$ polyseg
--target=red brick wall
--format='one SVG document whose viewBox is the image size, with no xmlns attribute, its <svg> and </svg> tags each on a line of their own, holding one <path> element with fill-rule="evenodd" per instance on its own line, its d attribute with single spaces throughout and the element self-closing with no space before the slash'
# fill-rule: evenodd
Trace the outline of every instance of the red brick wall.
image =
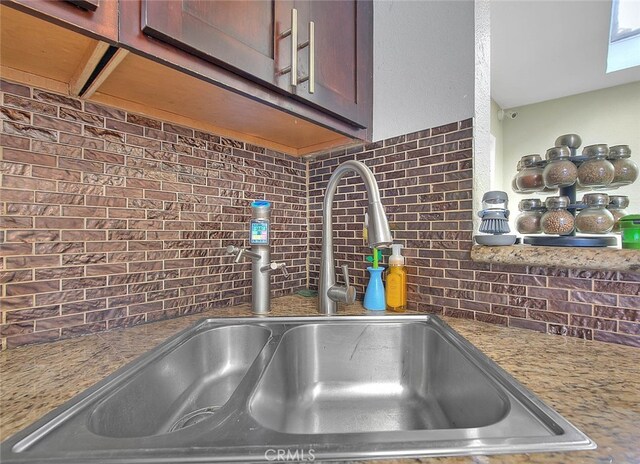
<svg viewBox="0 0 640 464">
<path fill-rule="evenodd" d="M 472 138 L 471 119 L 347 150 L 341 150 L 319 157 L 310 164 L 310 224 L 311 286 L 316 287 L 320 260 L 322 202 L 328 178 L 339 163 L 352 159 L 363 161 L 372 169 L 377 179 L 396 241 L 405 245 L 409 285 L 409 304 L 412 309 L 545 332 L 631 345 L 640 347 L 640 273 L 630 273 L 482 264 L 471 261 L 469 252 L 472 245 Z M 334 230 L 337 264 L 349 263 L 361 298 L 367 282 L 365 256 L 370 253 L 362 238 L 362 226 L 366 204 L 363 185 L 355 176 L 344 179 L 338 189 L 334 205 Z"/>
<path fill-rule="evenodd" d="M 57 339 L 201 311 L 208 308 L 236 304 L 250 300 L 250 263 L 232 265 L 232 258 L 225 255 L 224 249 L 228 244 L 246 245 L 250 201 L 259 197 L 272 201 L 273 243 L 272 260 L 287 261 L 290 279 L 274 273 L 274 294 L 281 295 L 306 286 L 307 229 L 306 222 L 306 165 L 300 160 L 256 146 L 83 101 L 7 82 L 1 82 L 2 156 L 0 163 L 0 281 L 2 289 L 0 334 L 3 348 Z"/>
<path fill-rule="evenodd" d="M 414 309 L 547 332 L 640 346 L 640 274 L 478 264 L 469 259 L 472 235 L 472 128 L 469 120 L 324 155 L 309 163 L 309 199 L 307 203 L 307 165 L 298 159 L 255 146 L 95 104 L 7 82 L 0 82 L 2 124 L 0 174 L 0 299 L 2 348 L 48 341 L 245 302 L 250 300 L 250 263 L 234 265 L 223 249 L 229 244 L 245 244 L 250 200 L 263 197 L 273 201 L 274 260 L 287 262 L 290 279 L 275 274 L 272 285 L 276 296 L 306 286 L 306 257 L 311 255 L 310 287 L 316 287 L 320 253 L 321 202 L 328 179 L 340 161 L 361 159 L 374 169 L 397 241 L 405 244 L 410 284 L 410 306 Z M 355 178 L 344 179 L 335 200 L 337 264 L 349 262 L 361 297 L 364 292 L 367 250 L 361 237 L 365 202 L 362 184 Z M 306 213 L 308 203 L 311 225 L 308 235 Z"/>
</svg>

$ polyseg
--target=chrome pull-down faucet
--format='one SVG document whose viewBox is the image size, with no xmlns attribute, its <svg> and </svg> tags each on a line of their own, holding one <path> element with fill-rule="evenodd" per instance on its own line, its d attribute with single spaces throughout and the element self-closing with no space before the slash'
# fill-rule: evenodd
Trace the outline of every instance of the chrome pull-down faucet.
<svg viewBox="0 0 640 464">
<path fill-rule="evenodd" d="M 330 178 L 327 186 L 323 204 L 322 246 L 321 251 L 321 264 L 319 281 L 318 310 L 321 314 L 330 315 L 336 314 L 337 308 L 337 302 L 354 303 L 356 295 L 355 288 L 350 284 L 347 265 L 342 266 L 345 281 L 345 285 L 337 285 L 335 275 L 335 262 L 333 244 L 333 232 L 332 215 L 333 201 L 339 181 L 348 173 L 354 172 L 360 176 L 364 182 L 368 203 L 368 239 L 370 247 L 388 247 L 392 242 L 392 238 L 384 208 L 381 202 L 378 186 L 374 176 L 370 169 L 362 162 L 351 160 L 345 162 L 338 166 Z"/>
</svg>

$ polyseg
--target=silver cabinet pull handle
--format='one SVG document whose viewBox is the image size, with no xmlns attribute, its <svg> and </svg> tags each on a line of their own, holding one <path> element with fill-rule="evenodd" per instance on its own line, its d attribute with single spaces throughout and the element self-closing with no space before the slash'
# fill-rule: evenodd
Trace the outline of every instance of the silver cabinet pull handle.
<svg viewBox="0 0 640 464">
<path fill-rule="evenodd" d="M 291 64 L 279 72 L 282 74 L 290 73 L 290 85 L 296 87 L 298 82 L 297 77 L 297 63 L 298 39 L 297 16 L 297 9 L 293 8 L 291 11 L 291 28 L 281 33 L 278 38 L 283 39 L 291 35 Z"/>
<path fill-rule="evenodd" d="M 298 44 L 297 9 L 293 8 L 291 11 L 291 28 L 283 32 L 279 35 L 279 39 L 283 39 L 291 36 L 291 64 L 279 71 L 282 75 L 290 73 L 290 85 L 295 87 L 302 82 L 309 81 L 308 88 L 308 92 L 312 95 L 315 91 L 315 23 L 312 21 L 309 22 L 309 40 L 301 44 Z M 298 51 L 303 49 L 309 46 L 309 66 L 308 75 L 299 79 L 297 75 L 298 55 Z"/>
<path fill-rule="evenodd" d="M 309 47 L 310 45 L 309 54 L 309 84 L 308 88 L 310 94 L 313 94 L 315 90 L 315 33 L 315 26 L 313 21 L 309 21 Z"/>
<path fill-rule="evenodd" d="M 308 75 L 300 78 L 298 82 L 302 83 L 309 80 L 308 91 L 310 94 L 314 94 L 315 88 L 315 25 L 313 21 L 309 21 L 309 40 L 297 46 L 299 51 L 309 46 L 309 66 Z"/>
</svg>

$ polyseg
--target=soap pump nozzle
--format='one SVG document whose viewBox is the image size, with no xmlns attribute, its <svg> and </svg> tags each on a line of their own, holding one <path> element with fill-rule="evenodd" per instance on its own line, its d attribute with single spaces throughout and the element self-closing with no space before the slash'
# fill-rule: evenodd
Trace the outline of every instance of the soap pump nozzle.
<svg viewBox="0 0 640 464">
<path fill-rule="evenodd" d="M 390 266 L 404 266 L 405 262 L 405 258 L 401 254 L 401 250 L 404 246 L 400 244 L 391 244 L 392 252 L 388 262 Z"/>
</svg>

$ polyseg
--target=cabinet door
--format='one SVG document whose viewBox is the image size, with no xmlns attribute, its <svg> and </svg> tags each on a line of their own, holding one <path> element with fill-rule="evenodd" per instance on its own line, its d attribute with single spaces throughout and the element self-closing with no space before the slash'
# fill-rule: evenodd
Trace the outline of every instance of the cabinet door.
<svg viewBox="0 0 640 464">
<path fill-rule="evenodd" d="M 336 1 L 307 0 L 295 2 L 299 11 L 299 40 L 302 44 L 308 39 L 309 21 L 313 21 L 315 29 L 315 90 L 313 94 L 309 93 L 309 82 L 299 84 L 295 91 L 297 97 L 301 98 L 361 127 L 370 127 L 372 115 L 373 33 L 373 13 L 371 1 L 346 0 Z M 309 73 L 309 46 L 299 52 L 299 74 L 305 76 Z"/>
<path fill-rule="evenodd" d="M 278 80 L 275 65 L 275 43 L 274 39 L 275 25 L 281 10 L 277 1 L 269 0 L 142 0 L 142 24 L 144 33 L 204 59 L 215 63 L 249 78 L 276 85 Z"/>
<path fill-rule="evenodd" d="M 372 5 L 371 1 L 343 0 L 338 1 L 310 0 L 142 0 L 142 19 L 143 33 L 203 59 L 214 63 L 252 80 L 265 84 L 343 120 L 362 128 L 370 127 L 372 115 Z M 315 92 L 310 94 L 308 82 L 291 86 L 290 75 L 279 72 L 291 65 L 291 36 L 280 38 L 281 34 L 292 27 L 291 8 L 298 10 L 297 28 L 299 45 L 309 40 L 309 21 L 315 22 Z M 297 76 L 308 76 L 310 47 L 305 47 L 298 52 Z"/>
</svg>

